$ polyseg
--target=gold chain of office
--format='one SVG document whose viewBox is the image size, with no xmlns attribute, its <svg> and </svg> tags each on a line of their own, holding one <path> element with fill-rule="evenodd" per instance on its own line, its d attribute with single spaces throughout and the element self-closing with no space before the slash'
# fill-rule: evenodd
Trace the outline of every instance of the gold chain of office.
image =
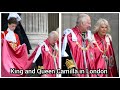
<svg viewBox="0 0 120 90">
<path fill-rule="evenodd" d="M 100 49 L 99 45 L 96 43 L 98 42 L 95 43 L 100 52 L 102 52 L 104 55 L 108 49 L 108 45 L 109 46 L 107 42 L 107 46 L 104 51 Z"/>
<path fill-rule="evenodd" d="M 80 48 L 85 51 L 89 49 L 90 45 L 89 43 L 86 48 L 82 47 L 79 43 L 80 42 L 76 42 L 76 43 L 79 47 Z M 104 51 L 100 49 L 99 45 L 96 43 L 98 42 L 95 43 L 100 52 L 102 52 L 104 55 L 108 49 L 108 45 L 109 46 L 107 42 L 107 46 L 105 50 Z"/>
<path fill-rule="evenodd" d="M 85 51 L 89 49 L 88 48 L 90 47 L 90 44 L 86 45 L 88 46 L 86 47 L 85 48 L 80 45 L 79 42 L 76 41 L 76 43 L 78 46 L 80 48 Z"/>
<path fill-rule="evenodd" d="M 48 53 L 54 58 L 58 57 L 57 56 L 57 54 L 55 55 L 54 56 L 51 52 L 50 54 L 50 50 Z"/>
</svg>

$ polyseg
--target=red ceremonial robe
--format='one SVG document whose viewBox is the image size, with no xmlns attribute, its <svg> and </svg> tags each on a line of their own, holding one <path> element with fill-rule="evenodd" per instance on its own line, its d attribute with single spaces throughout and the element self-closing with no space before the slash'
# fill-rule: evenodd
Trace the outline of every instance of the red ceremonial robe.
<svg viewBox="0 0 120 90">
<path fill-rule="evenodd" d="M 7 33 L 7 31 L 5 31 L 3 36 L 3 33 L 2 36 L 2 53 L 1 60 L 2 58 L 1 64 L 2 62 L 1 67 L 2 65 L 1 72 L 1 76 L 4 77 L 12 77 L 25 76 L 25 74 L 23 73 L 19 73 L 27 69 L 30 69 L 30 67 L 32 63 L 34 57 L 36 53 L 37 52 L 33 52 L 33 53 L 28 59 L 27 49 L 25 44 L 23 44 L 15 49 L 12 48 L 7 40 L 4 39 L 4 37 Z M 17 42 L 17 47 L 19 44 L 19 38 L 17 38 L 18 36 L 16 33 L 15 35 Z M 18 70 L 22 70 L 21 71 L 16 73 L 16 71 L 15 73 L 13 69 L 12 71 L 13 68 L 18 71 Z"/>
<path fill-rule="evenodd" d="M 58 63 L 59 63 L 58 58 L 59 60 L 59 56 L 57 52 L 55 51 L 53 51 L 53 50 L 50 44 L 48 39 L 47 39 L 44 41 L 47 46 L 49 50 L 50 51 L 46 51 L 45 46 L 44 44 L 41 48 L 42 59 L 42 63 L 44 70 L 54 70 L 55 71 L 56 70 L 54 62 L 54 59 L 52 55 L 54 54 L 52 53 L 55 53 L 56 57 L 57 70 L 59 68 Z M 56 77 L 56 74 L 47 74 L 48 77 Z M 39 61 L 40 61 L 40 60 L 39 59 Z M 46 73 L 45 72 L 45 74 L 46 74 Z"/>
<path fill-rule="evenodd" d="M 94 35 L 94 38 L 97 44 L 95 44 L 95 49 L 94 47 L 95 51 L 95 60 L 96 58 L 95 63 L 96 69 L 101 69 L 102 70 L 109 69 L 107 70 L 108 76 L 109 77 L 114 77 L 118 76 L 116 64 L 114 52 L 111 39 L 110 40 L 110 35 L 106 34 L 106 36 L 102 37 L 100 37 L 97 31 Z M 108 64 L 106 69 L 106 63 L 104 57 L 103 59 L 103 54 L 100 50 L 100 48 L 103 52 L 105 49 L 107 50 L 106 53 L 105 53 L 108 58 Z M 106 77 L 106 74 L 98 74 L 98 76 L 102 77 Z M 111 42 L 109 43 L 107 43 L 105 38 L 108 37 L 108 40 Z M 108 48 L 107 49 L 107 44 L 108 44 Z M 99 46 L 99 48 L 97 47 Z M 98 43 L 98 46 L 97 45 Z"/>
<path fill-rule="evenodd" d="M 78 69 L 80 70 L 78 71 L 82 70 L 86 71 L 85 65 L 84 62 L 83 50 L 75 43 L 77 42 L 72 41 L 72 36 L 70 33 L 67 37 L 69 48 L 70 46 L 70 52 L 71 50 L 72 57 L 74 60 L 76 64 Z M 91 69 L 95 69 L 94 62 L 94 51 L 92 47 L 91 46 L 87 49 L 89 50 L 86 50 L 86 57 L 87 67 L 89 75 L 89 76 L 94 77 L 92 76 L 96 76 L 96 74 L 89 73 L 89 72 Z M 80 34 L 82 34 L 82 32 L 77 28 L 79 27 L 76 27 L 72 28 L 72 29 L 75 34 L 77 38 L 78 43 L 82 46 L 82 38 Z M 81 72 L 79 75 L 81 77 L 86 77 L 86 72 L 82 74 Z M 88 44 L 89 43 L 87 39 L 85 42 L 86 42 L 86 48 Z M 64 35 L 63 38 L 64 40 Z"/>
<path fill-rule="evenodd" d="M 15 33 L 14 32 L 16 39 L 17 42 L 16 43 L 18 47 L 20 44 L 19 36 Z M 8 32 L 6 29 L 2 34 L 1 32 L 1 39 L 4 39 L 6 35 Z"/>
</svg>

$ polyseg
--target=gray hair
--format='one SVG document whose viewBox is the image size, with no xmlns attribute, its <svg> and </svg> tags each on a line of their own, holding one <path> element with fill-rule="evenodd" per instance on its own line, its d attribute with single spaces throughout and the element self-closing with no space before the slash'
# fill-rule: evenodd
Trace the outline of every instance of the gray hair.
<svg viewBox="0 0 120 90">
<path fill-rule="evenodd" d="M 59 34 L 59 26 L 56 30 Z"/>
<path fill-rule="evenodd" d="M 76 24 L 79 25 L 77 24 L 83 23 L 87 21 L 87 17 L 89 17 L 89 15 L 85 14 L 80 14 L 77 18 Z"/>
<path fill-rule="evenodd" d="M 48 36 L 51 37 L 58 38 L 59 36 L 58 32 L 56 31 L 51 31 Z"/>
<path fill-rule="evenodd" d="M 97 22 L 94 27 L 94 32 L 97 32 L 102 24 L 106 25 L 109 33 L 111 29 L 110 30 L 110 26 L 107 20 L 102 18 L 100 18 Z"/>
</svg>

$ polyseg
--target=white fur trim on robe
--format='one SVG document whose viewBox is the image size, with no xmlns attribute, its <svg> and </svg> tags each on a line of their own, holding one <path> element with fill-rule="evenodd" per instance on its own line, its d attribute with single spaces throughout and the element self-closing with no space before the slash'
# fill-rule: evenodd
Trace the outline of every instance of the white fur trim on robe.
<svg viewBox="0 0 120 90">
<path fill-rule="evenodd" d="M 45 46 L 45 51 L 49 52 L 49 49 L 45 42 L 43 42 L 38 49 L 36 53 L 35 57 L 33 61 L 34 64 L 35 62 L 39 56 L 41 53 L 42 55 L 41 48 L 43 46 Z M 56 42 L 55 45 L 55 49 L 58 50 L 58 47 Z"/>
<path fill-rule="evenodd" d="M 106 41 L 109 46 L 110 44 L 110 39 L 112 42 L 112 38 L 110 34 L 106 34 L 105 38 L 105 42 Z M 92 35 L 92 43 L 97 43 L 95 39 L 94 35 Z"/>
<path fill-rule="evenodd" d="M 45 51 L 49 51 L 49 49 L 45 42 L 43 42 L 38 49 L 36 53 L 35 57 L 33 61 L 34 64 L 35 62 L 39 56 L 41 53 L 42 55 L 41 48 L 43 46 L 45 46 Z"/>
<path fill-rule="evenodd" d="M 72 32 L 74 31 L 70 29 L 66 29 L 64 32 L 65 36 L 63 41 L 62 50 L 62 55 L 60 56 L 65 57 L 69 56 L 68 55 L 65 50 L 66 50 L 67 42 L 68 42 L 67 39 L 67 34 L 68 36 L 71 32 L 72 37 L 72 41 L 77 41 L 77 38 L 74 32 Z"/>
</svg>

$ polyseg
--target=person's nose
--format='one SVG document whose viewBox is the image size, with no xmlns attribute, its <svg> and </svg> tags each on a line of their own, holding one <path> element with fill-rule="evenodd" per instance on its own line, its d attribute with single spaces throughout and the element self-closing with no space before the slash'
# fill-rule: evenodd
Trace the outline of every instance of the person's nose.
<svg viewBox="0 0 120 90">
<path fill-rule="evenodd" d="M 91 24 L 89 24 L 89 27 L 91 27 Z"/>
</svg>

